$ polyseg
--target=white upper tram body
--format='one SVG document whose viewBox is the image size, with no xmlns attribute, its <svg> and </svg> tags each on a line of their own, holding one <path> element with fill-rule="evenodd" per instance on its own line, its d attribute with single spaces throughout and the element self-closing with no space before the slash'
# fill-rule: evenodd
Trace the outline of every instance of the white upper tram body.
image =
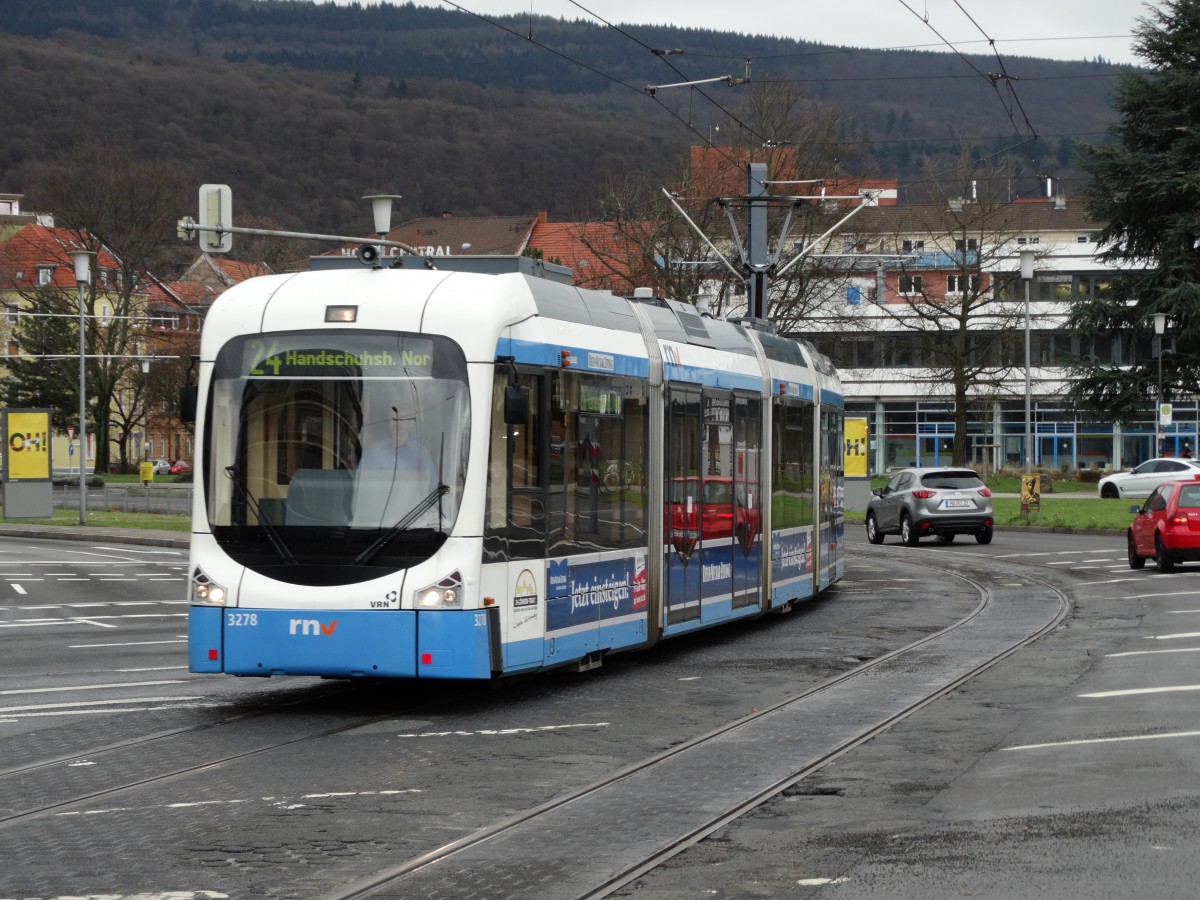
<svg viewBox="0 0 1200 900">
<path fill-rule="evenodd" d="M 524 273 L 490 274 L 440 270 L 342 268 L 252 279 L 224 293 L 207 316 L 200 347 L 188 658 L 192 671 L 251 675 L 298 674 L 350 677 L 489 678 L 564 665 L 595 666 L 606 652 L 647 646 L 664 637 L 788 606 L 814 595 L 842 576 L 842 395 L 835 371 L 810 348 L 744 325 L 702 318 L 686 305 L 585 291 L 534 274 L 544 268 L 523 260 Z"/>
</svg>

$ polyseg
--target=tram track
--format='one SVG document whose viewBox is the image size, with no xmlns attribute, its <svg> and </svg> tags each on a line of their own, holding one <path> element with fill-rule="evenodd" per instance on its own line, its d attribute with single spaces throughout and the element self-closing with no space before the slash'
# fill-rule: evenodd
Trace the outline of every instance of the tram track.
<svg viewBox="0 0 1200 900">
<path fill-rule="evenodd" d="M 605 897 L 975 677 L 1055 628 L 1069 612 L 1069 598 L 1047 580 L 1003 568 L 1004 585 L 966 576 L 936 563 L 926 566 L 974 587 L 980 594 L 980 604 L 958 622 L 742 718 L 560 796 L 326 894 L 323 900 L 349 900 L 367 897 L 491 898 L 584 900 Z M 584 833 L 617 837 L 581 856 L 576 845 Z M 803 752 L 758 752 L 772 745 L 794 745 Z M 719 782 L 710 792 L 697 791 L 707 775 Z"/>
<path fill-rule="evenodd" d="M 318 707 L 333 701 L 350 690 L 349 684 L 325 685 L 304 697 L 266 704 L 217 719 L 134 737 L 0 769 L 0 793 L 9 801 L 22 793 L 36 794 L 39 788 L 35 780 L 60 781 L 63 767 L 84 759 L 91 761 L 124 753 L 137 754 L 139 761 L 145 759 L 147 750 L 157 745 L 169 747 L 182 738 L 208 732 L 215 732 L 233 725 L 307 706 Z M 0 829 L 8 825 L 156 784 L 188 777 L 211 768 L 259 756 L 307 742 L 320 740 L 399 716 L 410 715 L 432 707 L 444 705 L 447 699 L 444 695 L 346 721 L 344 714 L 338 716 L 338 725 L 315 729 L 284 739 L 262 743 L 236 752 L 208 756 L 199 760 L 139 777 L 130 778 L 28 805 L 24 808 L 0 813 Z M 483 693 L 482 688 L 470 688 L 454 695 L 459 698 Z M 56 785 L 50 785 L 44 789 L 53 796 Z"/>
</svg>

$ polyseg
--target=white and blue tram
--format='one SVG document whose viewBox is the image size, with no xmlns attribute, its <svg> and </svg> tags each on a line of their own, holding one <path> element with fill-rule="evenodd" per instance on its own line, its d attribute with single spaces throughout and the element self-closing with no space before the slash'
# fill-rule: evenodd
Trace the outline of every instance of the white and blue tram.
<svg viewBox="0 0 1200 900">
<path fill-rule="evenodd" d="M 508 259 L 503 274 L 423 268 L 337 268 L 248 280 L 220 296 L 204 324 L 197 391 L 195 493 L 190 559 L 189 661 L 190 671 L 233 675 L 485 679 L 566 666 L 589 669 L 610 652 L 649 647 L 660 639 L 792 606 L 843 577 L 842 395 L 837 373 L 811 347 L 741 323 L 702 317 L 686 304 L 576 289 L 552 265 Z M 368 442 L 396 439 L 400 418 L 423 446 L 435 472 L 358 466 Z"/>
</svg>

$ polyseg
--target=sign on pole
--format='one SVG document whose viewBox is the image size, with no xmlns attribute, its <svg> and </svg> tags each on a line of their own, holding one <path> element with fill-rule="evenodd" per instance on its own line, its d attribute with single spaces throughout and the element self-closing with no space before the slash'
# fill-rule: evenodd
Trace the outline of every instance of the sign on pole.
<svg viewBox="0 0 1200 900">
<path fill-rule="evenodd" d="M 1168 403 L 1161 403 L 1159 406 L 1159 424 L 1162 426 L 1171 425 L 1172 421 L 1173 409 L 1172 404 Z"/>
<path fill-rule="evenodd" d="M 207 227 L 220 228 L 233 226 L 231 190 L 228 185 L 204 184 L 199 188 L 199 225 Z M 200 230 L 199 235 L 199 242 L 201 250 L 211 253 L 225 253 L 232 249 L 233 232 L 223 232 Z"/>
<path fill-rule="evenodd" d="M 843 425 L 844 429 L 844 441 L 843 468 L 845 477 L 866 477 L 868 473 L 868 420 L 864 418 L 846 418 Z"/>
</svg>

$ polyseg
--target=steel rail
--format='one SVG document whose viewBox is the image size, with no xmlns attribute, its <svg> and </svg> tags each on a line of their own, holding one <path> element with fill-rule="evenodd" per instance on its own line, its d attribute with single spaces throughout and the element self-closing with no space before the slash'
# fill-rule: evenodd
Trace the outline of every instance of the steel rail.
<svg viewBox="0 0 1200 900">
<path fill-rule="evenodd" d="M 405 879 L 444 862 L 520 830 L 627 781 L 763 721 L 780 712 L 816 698 L 968 627 L 992 604 L 993 590 L 978 580 L 935 564 L 927 568 L 937 569 L 972 586 L 980 593 L 980 603 L 966 616 L 947 627 L 872 660 L 756 712 L 694 738 L 542 804 L 493 823 L 459 839 L 447 843 L 325 895 L 322 900 L 346 900 L 374 896 L 408 896 L 411 885 L 404 885 Z M 970 668 L 893 711 L 888 717 L 803 763 L 765 787 L 748 794 L 698 825 L 691 826 L 582 892 L 555 894 L 586 900 L 603 897 L 664 862 L 838 758 L 975 677 L 1058 626 L 1069 610 L 1069 602 L 1064 593 L 1045 581 L 1025 575 L 1026 583 L 1046 588 L 1057 602 L 1055 612 L 1048 620 Z M 447 892 L 438 896 L 456 896 Z"/>
</svg>

